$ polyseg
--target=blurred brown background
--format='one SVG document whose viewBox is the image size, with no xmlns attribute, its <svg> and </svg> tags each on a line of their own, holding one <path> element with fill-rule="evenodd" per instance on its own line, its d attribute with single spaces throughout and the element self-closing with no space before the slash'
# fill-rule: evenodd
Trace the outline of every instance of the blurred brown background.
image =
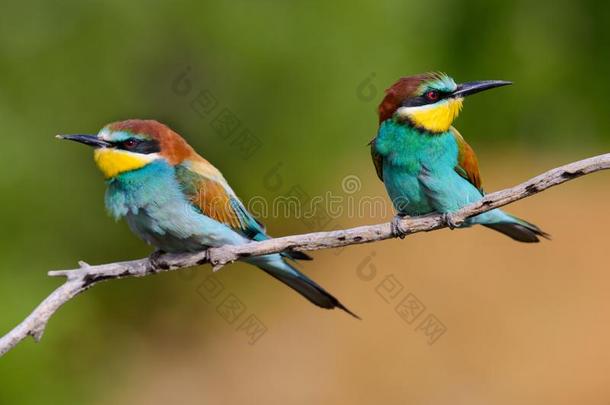
<svg viewBox="0 0 610 405">
<path fill-rule="evenodd" d="M 22 320 L 60 281 L 46 276 L 48 270 L 74 267 L 78 259 L 98 263 L 142 257 L 151 250 L 103 212 L 104 183 L 84 148 L 55 141 L 55 133 L 95 133 L 107 122 L 129 118 L 157 118 L 184 135 L 203 155 L 220 168 L 243 200 L 295 195 L 306 200 L 329 192 L 345 196 L 345 177 L 358 178 L 353 198 L 385 197 L 385 191 L 375 175 L 366 144 L 376 131 L 375 107 L 387 87 L 400 76 L 431 70 L 445 70 L 457 80 L 512 79 L 516 85 L 468 99 L 456 126 L 478 152 L 486 191 L 516 184 L 547 169 L 608 150 L 608 30 L 610 7 L 604 1 L 507 2 L 436 1 L 332 2 L 103 2 L 6 3 L 0 16 L 0 192 L 1 198 L 0 334 Z M 510 206 L 507 210 L 541 226 L 554 237 L 537 245 L 522 245 L 484 228 L 416 234 L 405 239 L 314 253 L 315 261 L 300 268 L 363 318 L 361 322 L 337 311 L 321 311 L 258 270 L 239 263 L 212 276 L 210 267 L 140 279 L 113 281 L 96 287 L 68 303 L 52 319 L 40 345 L 28 340 L 0 359 L 0 404 L 235 404 L 239 403 L 300 404 L 491 404 L 608 404 L 610 400 L 610 341 L 608 173 L 599 173 L 571 182 Z M 376 212 L 365 217 L 343 214 L 329 222 L 265 215 L 261 217 L 274 236 L 388 221 L 392 213 Z M 223 133 L 215 123 L 222 113 L 239 121 L 234 134 Z M 415 304 L 418 316 L 400 318 L 405 303 Z M 248 149 L 234 139 L 245 131 L 253 142 Z M 228 303 L 239 304 L 237 318 L 225 310 Z"/>
</svg>

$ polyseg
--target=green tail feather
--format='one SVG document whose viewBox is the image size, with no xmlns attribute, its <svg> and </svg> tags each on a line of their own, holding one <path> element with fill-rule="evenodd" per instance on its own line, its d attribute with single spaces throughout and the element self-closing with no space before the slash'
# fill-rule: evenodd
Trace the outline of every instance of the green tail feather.
<svg viewBox="0 0 610 405">
<path fill-rule="evenodd" d="M 356 318 L 361 319 L 360 317 L 346 307 L 337 299 L 312 280 L 284 261 L 280 263 L 270 264 L 258 264 L 259 268 L 296 291 L 315 305 L 327 309 L 339 308 Z"/>
<path fill-rule="evenodd" d="M 506 235 L 517 241 L 527 243 L 535 243 L 539 242 L 539 237 L 542 237 L 546 239 L 550 239 L 550 235 L 542 230 L 537 226 L 533 224 L 515 217 L 510 216 L 514 222 L 501 222 L 489 224 L 483 224 L 487 227 L 493 229 Z"/>
</svg>

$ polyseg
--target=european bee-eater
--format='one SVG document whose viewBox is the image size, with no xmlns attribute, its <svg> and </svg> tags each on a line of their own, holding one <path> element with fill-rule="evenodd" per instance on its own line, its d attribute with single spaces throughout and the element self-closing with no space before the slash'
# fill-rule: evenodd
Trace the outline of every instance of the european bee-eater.
<svg viewBox="0 0 610 405">
<path fill-rule="evenodd" d="M 451 218 L 451 213 L 482 198 L 484 194 L 476 154 L 452 124 L 460 112 L 465 97 L 482 91 L 511 84 L 506 81 L 479 81 L 456 84 L 452 78 L 442 73 L 427 73 L 400 79 L 386 91 L 385 97 L 379 106 L 379 127 L 377 135 L 371 142 L 371 153 L 378 176 L 382 180 L 398 214 L 391 223 L 394 234 L 403 238 L 408 231 L 402 227 L 400 219 L 405 216 L 415 216 L 432 213 L 442 213 L 449 227 L 456 227 Z M 480 224 L 500 232 L 520 242 L 539 242 L 538 236 L 549 237 L 535 225 L 510 215 L 499 209 L 495 209 L 468 219 L 461 226 Z"/>
<path fill-rule="evenodd" d="M 60 138 L 78 142 L 94 147 L 94 160 L 106 179 L 107 186 L 105 204 L 110 214 L 117 219 L 125 218 L 131 230 L 146 242 L 154 246 L 161 252 L 193 252 L 229 244 L 240 244 L 268 239 L 263 225 L 250 214 L 231 188 L 219 170 L 202 157 L 179 135 L 168 127 L 154 120 L 140 120 L 135 119 L 108 124 L 96 135 L 59 135 Z M 329 309 L 337 307 L 357 317 L 329 293 L 289 264 L 287 260 L 312 260 L 309 256 L 300 252 L 287 252 L 280 254 L 273 254 L 245 259 L 295 290 L 317 306 Z"/>
</svg>

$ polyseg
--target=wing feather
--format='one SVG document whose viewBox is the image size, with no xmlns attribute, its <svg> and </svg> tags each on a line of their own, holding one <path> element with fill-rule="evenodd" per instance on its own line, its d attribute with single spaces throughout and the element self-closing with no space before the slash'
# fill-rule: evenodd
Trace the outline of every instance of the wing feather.
<svg viewBox="0 0 610 405">
<path fill-rule="evenodd" d="M 251 238 L 255 238 L 259 234 L 265 235 L 264 227 L 249 213 L 218 170 L 208 162 L 201 158 L 201 160 L 187 160 L 176 167 L 176 177 L 181 185 L 185 194 L 194 206 L 200 210 L 203 214 L 212 218 Z"/>
<path fill-rule="evenodd" d="M 378 153 L 377 153 L 375 145 L 376 138 L 373 138 L 369 143 L 370 147 L 371 155 L 376 171 L 377 174 L 380 180 L 383 181 L 383 160 L 382 156 Z"/>
<path fill-rule="evenodd" d="M 176 177 L 182 187 L 183 191 L 192 204 L 204 214 L 228 226 L 251 240 L 260 241 L 270 238 L 265 231 L 264 225 L 257 220 L 246 208 L 233 191 L 219 171 L 199 155 L 197 159 L 187 160 L 176 167 Z M 280 254 L 284 257 L 296 260 L 312 260 L 310 256 L 302 252 L 294 251 L 287 251 Z"/>
<path fill-rule="evenodd" d="M 467 180 L 483 193 L 482 185 L 482 181 L 480 176 L 478 160 L 474 151 L 455 128 L 451 127 L 450 129 L 458 145 L 458 161 L 455 169 L 458 174 Z"/>
</svg>

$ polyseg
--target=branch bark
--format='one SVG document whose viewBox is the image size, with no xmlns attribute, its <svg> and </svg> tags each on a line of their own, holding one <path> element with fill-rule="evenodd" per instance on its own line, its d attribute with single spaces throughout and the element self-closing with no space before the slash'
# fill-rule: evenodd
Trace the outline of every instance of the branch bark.
<svg viewBox="0 0 610 405">
<path fill-rule="evenodd" d="M 356 244 L 369 243 L 393 238 L 390 223 L 379 224 L 327 232 L 319 232 L 276 238 L 260 242 L 254 242 L 242 245 L 227 245 L 196 253 L 165 254 L 153 259 L 147 258 L 92 266 L 84 262 L 79 262 L 79 269 L 70 270 L 50 271 L 48 276 L 64 276 L 67 280 L 46 298 L 32 313 L 13 329 L 0 339 L 0 357 L 27 337 L 32 336 L 37 343 L 41 338 L 51 316 L 64 304 L 77 295 L 101 281 L 131 277 L 139 277 L 211 263 L 215 271 L 227 264 L 246 257 L 282 252 L 287 250 L 308 251 L 341 247 Z M 458 225 L 468 218 L 533 195 L 552 187 L 587 174 L 610 168 L 610 153 L 571 163 L 548 171 L 516 186 L 488 194 L 482 199 L 451 214 L 452 222 Z M 419 217 L 404 218 L 403 225 L 411 233 L 432 231 L 446 227 L 446 222 L 441 215 L 435 214 Z"/>
</svg>

